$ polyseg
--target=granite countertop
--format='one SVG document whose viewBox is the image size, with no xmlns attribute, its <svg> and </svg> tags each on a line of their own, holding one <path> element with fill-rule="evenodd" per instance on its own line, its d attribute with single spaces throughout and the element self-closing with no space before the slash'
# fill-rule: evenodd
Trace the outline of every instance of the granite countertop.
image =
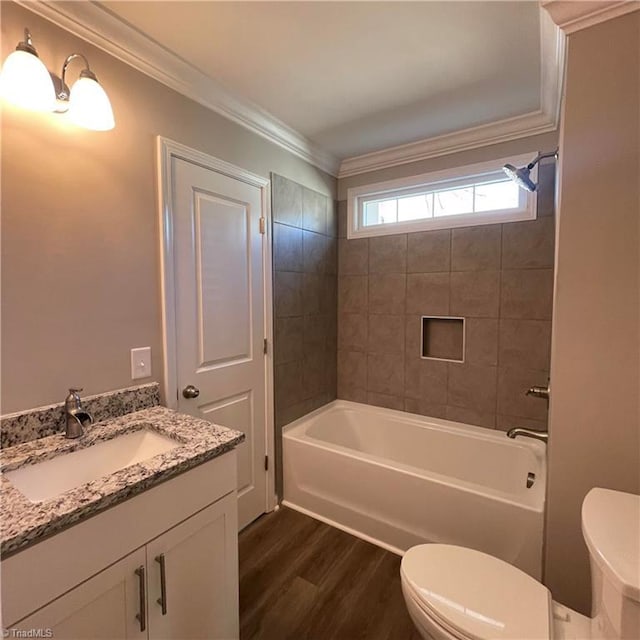
<svg viewBox="0 0 640 640">
<path fill-rule="evenodd" d="M 140 493 L 159 483 L 229 451 L 244 440 L 245 434 L 163 407 L 158 406 L 94 424 L 86 430 L 85 435 L 76 440 L 66 439 L 63 433 L 49 436 L 4 449 L 0 456 L 0 472 L 10 471 L 57 457 L 121 435 L 144 429 L 149 429 L 179 441 L 180 445 L 171 450 L 70 490 L 54 498 L 35 503 L 28 500 L 10 481 L 4 474 L 0 473 L 0 552 L 4 555 L 17 552 L 84 519 Z"/>
</svg>

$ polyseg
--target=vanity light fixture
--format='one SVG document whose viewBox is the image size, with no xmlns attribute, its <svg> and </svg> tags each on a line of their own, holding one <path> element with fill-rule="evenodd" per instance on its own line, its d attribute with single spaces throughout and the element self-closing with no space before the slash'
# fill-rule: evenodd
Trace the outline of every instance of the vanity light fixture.
<svg viewBox="0 0 640 640">
<path fill-rule="evenodd" d="M 88 60 L 82 53 L 71 53 L 63 63 L 61 77 L 51 73 L 40 60 L 33 45 L 30 32 L 25 27 L 25 40 L 19 43 L 15 52 L 9 55 L 0 72 L 0 95 L 9 102 L 33 110 L 67 113 L 70 121 L 83 128 L 99 131 L 114 129 L 115 122 L 111 105 L 108 96 L 98 81 L 95 74 L 90 68 Z M 84 62 L 84 67 L 80 72 L 79 77 L 70 89 L 66 82 L 67 73 L 70 63 L 79 58 Z"/>
<path fill-rule="evenodd" d="M 61 113 L 68 112 L 70 120 L 79 126 L 92 130 L 103 131 L 113 129 L 115 124 L 112 108 L 108 97 L 102 86 L 98 83 L 96 75 L 90 69 L 88 60 L 83 54 L 73 53 L 66 58 L 62 68 L 61 78 L 53 76 L 53 81 L 56 88 L 57 103 L 56 112 Z M 70 63 L 76 59 L 82 59 L 86 66 L 80 72 L 78 80 L 74 83 L 70 91 L 66 81 L 66 74 Z"/>
<path fill-rule="evenodd" d="M 48 70 L 44 64 L 39 58 L 29 31 L 26 27 L 24 33 L 24 40 L 18 43 L 16 50 L 7 57 L 0 73 L 0 95 L 9 102 L 26 109 L 38 111 L 51 111 L 55 108 L 56 98 L 53 82 Z"/>
</svg>

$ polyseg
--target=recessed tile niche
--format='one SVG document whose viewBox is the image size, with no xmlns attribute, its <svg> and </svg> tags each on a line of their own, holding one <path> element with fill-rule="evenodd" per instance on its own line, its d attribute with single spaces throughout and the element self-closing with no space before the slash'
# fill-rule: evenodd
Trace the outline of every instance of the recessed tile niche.
<svg viewBox="0 0 640 640">
<path fill-rule="evenodd" d="M 422 316 L 421 321 L 422 325 L 421 358 L 458 362 L 464 362 L 465 340 L 465 318 L 459 317 Z"/>
</svg>

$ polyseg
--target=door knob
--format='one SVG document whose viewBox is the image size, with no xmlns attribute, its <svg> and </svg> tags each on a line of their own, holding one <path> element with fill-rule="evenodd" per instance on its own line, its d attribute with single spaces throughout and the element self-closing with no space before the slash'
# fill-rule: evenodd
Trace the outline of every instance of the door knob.
<svg viewBox="0 0 640 640">
<path fill-rule="evenodd" d="M 182 392 L 183 397 L 189 399 L 197 398 L 200 393 L 199 389 L 193 385 L 187 385 Z"/>
</svg>

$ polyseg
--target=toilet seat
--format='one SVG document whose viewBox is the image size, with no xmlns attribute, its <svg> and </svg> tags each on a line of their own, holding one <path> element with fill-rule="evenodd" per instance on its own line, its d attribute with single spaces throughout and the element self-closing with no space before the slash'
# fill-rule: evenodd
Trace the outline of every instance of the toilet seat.
<svg viewBox="0 0 640 640">
<path fill-rule="evenodd" d="M 528 639 L 544 640 L 551 638 L 551 595 L 546 587 L 512 565 L 484 553 L 466 548 L 439 544 L 426 544 L 411 548 L 404 556 L 401 565 L 401 575 L 406 594 L 423 614 L 453 637 L 461 640 Z"/>
</svg>

